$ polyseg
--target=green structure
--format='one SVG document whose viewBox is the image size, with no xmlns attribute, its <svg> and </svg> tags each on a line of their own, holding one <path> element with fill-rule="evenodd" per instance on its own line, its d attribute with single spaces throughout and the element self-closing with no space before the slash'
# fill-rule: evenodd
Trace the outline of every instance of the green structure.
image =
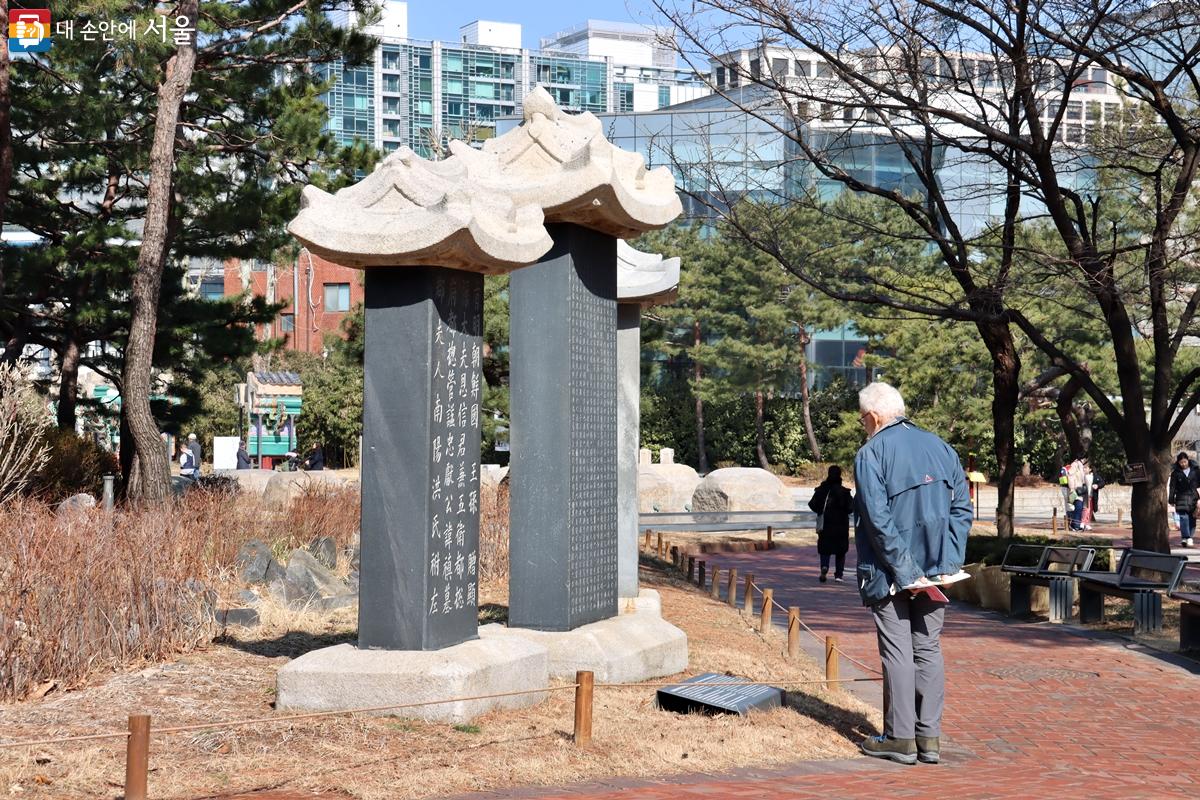
<svg viewBox="0 0 1200 800">
<path fill-rule="evenodd" d="M 251 457 L 260 467 L 269 468 L 289 452 L 295 452 L 297 446 L 296 423 L 302 409 L 302 386 L 300 376 L 294 372 L 250 372 L 247 377 L 244 405 L 248 418 L 247 450 Z"/>
</svg>

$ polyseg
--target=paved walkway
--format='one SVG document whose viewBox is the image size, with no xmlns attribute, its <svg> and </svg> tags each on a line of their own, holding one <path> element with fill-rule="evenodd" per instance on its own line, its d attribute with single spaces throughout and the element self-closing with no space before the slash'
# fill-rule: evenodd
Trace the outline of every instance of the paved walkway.
<svg viewBox="0 0 1200 800">
<path fill-rule="evenodd" d="M 943 640 L 948 680 L 942 765 L 905 767 L 869 759 L 806 763 L 779 770 L 743 771 L 735 774 L 678 776 L 658 782 L 619 780 L 566 788 L 485 794 L 477 797 L 512 797 L 662 800 L 699 797 L 746 798 L 1055 798 L 1200 798 L 1200 665 L 1183 665 L 1136 650 L 1123 640 L 1046 624 L 1016 623 L 996 614 L 956 604 L 948 613 Z M 787 548 L 776 551 L 706 556 L 724 572 L 731 567 L 754 573 L 759 584 L 771 587 L 782 606 L 800 606 L 802 618 L 819 633 L 836 633 L 844 650 L 871 665 L 878 664 L 873 624 L 860 604 L 849 565 L 847 584 L 818 584 L 814 548 Z"/>
</svg>

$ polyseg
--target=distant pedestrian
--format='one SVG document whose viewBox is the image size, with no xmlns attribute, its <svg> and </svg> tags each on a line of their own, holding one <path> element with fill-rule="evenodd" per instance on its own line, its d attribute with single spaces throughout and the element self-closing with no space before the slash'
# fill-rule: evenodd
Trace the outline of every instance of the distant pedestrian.
<svg viewBox="0 0 1200 800">
<path fill-rule="evenodd" d="M 200 471 L 194 453 L 190 448 L 185 446 L 181 449 L 179 457 L 180 471 L 180 476 L 195 480 L 200 476 Z"/>
<path fill-rule="evenodd" d="M 1070 531 L 1083 531 L 1091 528 L 1085 524 L 1087 497 L 1086 488 L 1081 485 L 1076 489 L 1071 512 L 1068 517 Z"/>
<path fill-rule="evenodd" d="M 197 471 L 198 473 L 203 460 L 203 451 L 201 446 L 195 433 L 190 433 L 188 437 L 188 442 L 187 447 L 193 454 Z"/>
<path fill-rule="evenodd" d="M 244 441 L 239 441 L 236 457 L 236 470 L 247 470 L 252 468 L 252 463 Z"/>
<path fill-rule="evenodd" d="M 1064 507 L 1064 517 L 1069 518 L 1073 507 L 1073 500 L 1069 474 L 1070 464 L 1066 463 L 1060 468 L 1059 479 L 1059 483 L 1063 499 Z"/>
<path fill-rule="evenodd" d="M 857 578 L 862 599 L 874 618 L 883 667 L 884 735 L 866 739 L 860 746 L 865 754 L 906 764 L 939 762 L 945 680 L 940 638 L 945 614 L 945 598 L 932 595 L 938 581 L 961 570 L 973 514 L 965 473 L 956 452 L 943 440 L 906 420 L 904 401 L 895 387 L 876 381 L 859 392 L 860 418 L 869 439 L 855 458 Z"/>
<path fill-rule="evenodd" d="M 320 471 L 324 470 L 324 461 L 323 448 L 319 442 L 313 444 L 305 458 L 302 466 L 305 471 Z"/>
<path fill-rule="evenodd" d="M 842 485 L 842 468 L 834 465 L 829 467 L 826 480 L 818 486 L 808 505 L 817 515 L 818 552 L 820 557 L 820 582 L 826 583 L 831 555 L 835 558 L 834 582 L 843 582 L 845 559 L 849 544 L 849 520 L 853 507 L 851 491 Z"/>
<path fill-rule="evenodd" d="M 1094 520 L 1096 515 L 1100 510 L 1100 491 L 1106 486 L 1106 482 L 1101 475 L 1094 473 L 1091 481 L 1090 505 L 1091 516 Z"/>
<path fill-rule="evenodd" d="M 1191 461 L 1186 452 L 1179 452 L 1169 480 L 1168 502 L 1177 515 L 1181 539 L 1183 547 L 1192 547 L 1196 524 L 1197 503 L 1200 498 L 1200 471 Z"/>
</svg>

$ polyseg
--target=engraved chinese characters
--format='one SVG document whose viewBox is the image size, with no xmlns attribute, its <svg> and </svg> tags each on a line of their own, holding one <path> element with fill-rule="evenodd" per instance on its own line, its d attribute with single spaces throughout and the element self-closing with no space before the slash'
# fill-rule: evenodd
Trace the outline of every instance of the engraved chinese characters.
<svg viewBox="0 0 1200 800">
<path fill-rule="evenodd" d="M 478 274 L 436 267 L 374 269 L 366 274 L 366 334 L 364 382 L 364 434 L 359 647 L 431 651 L 477 637 L 480 376 L 483 278 Z"/>
<path fill-rule="evenodd" d="M 567 630 L 616 615 L 616 306 L 615 239 L 570 223 L 547 226 L 556 245 L 537 265 L 515 272 L 510 280 L 511 401 L 510 626 L 550 630 Z"/>
<path fill-rule="evenodd" d="M 461 272 L 435 277 L 433 295 L 436 311 L 431 356 L 433 399 L 430 454 L 432 464 L 429 494 L 432 515 L 427 578 L 430 598 L 426 613 L 431 617 L 454 614 L 468 608 L 473 621 L 477 614 L 477 557 L 479 497 L 479 425 L 482 301 L 482 282 Z"/>
</svg>

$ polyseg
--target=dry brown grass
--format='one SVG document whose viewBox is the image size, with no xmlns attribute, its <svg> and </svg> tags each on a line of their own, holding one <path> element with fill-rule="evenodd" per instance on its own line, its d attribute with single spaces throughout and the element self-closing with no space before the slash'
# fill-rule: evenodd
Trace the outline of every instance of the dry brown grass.
<svg viewBox="0 0 1200 800">
<path fill-rule="evenodd" d="M 285 510 L 272 509 L 254 495 L 196 491 L 156 509 L 119 509 L 109 515 L 98 508 L 60 516 L 44 503 L 20 499 L 0 506 L 0 701 L 21 698 L 52 686 L 75 687 L 91 678 L 123 667 L 155 661 L 207 644 L 217 632 L 205 610 L 220 596 L 236 595 L 232 566 L 238 548 L 250 538 L 262 539 L 282 554 L 326 534 L 346 546 L 359 529 L 358 489 L 313 484 Z"/>
<path fill-rule="evenodd" d="M 340 790 L 362 800 L 427 797 L 529 784 L 563 785 L 609 775 L 652 776 L 857 755 L 852 738 L 878 728 L 878 713 L 846 694 L 810 686 L 790 694 L 791 707 L 748 717 L 679 715 L 656 709 L 653 688 L 597 689 L 593 746 L 580 750 L 570 742 L 573 698 L 568 690 L 529 710 L 496 712 L 476 720 L 477 730 L 391 718 L 344 718 L 280 724 L 152 739 L 150 786 L 155 798 L 184 798 L 273 787 L 295 790 Z M 124 715 L 137 709 L 150 712 L 156 726 L 271 715 L 275 672 L 292 655 L 353 636 L 353 612 L 338 617 L 272 621 L 269 628 L 143 671 L 120 675 L 100 686 L 0 709 L 0 727 L 6 737 L 23 738 L 49 731 L 78 734 L 123 727 Z M 661 591 L 665 616 L 688 633 L 692 673 L 711 670 L 784 683 L 820 679 L 818 667 L 806 659 L 791 663 L 783 655 L 783 637 L 761 638 L 735 611 L 657 572 L 643 571 L 643 580 Z M 88 797 L 116 793 L 123 771 L 122 746 L 85 744 L 45 746 L 31 751 L 0 751 L 0 786 L 19 787 L 24 797 Z"/>
</svg>

